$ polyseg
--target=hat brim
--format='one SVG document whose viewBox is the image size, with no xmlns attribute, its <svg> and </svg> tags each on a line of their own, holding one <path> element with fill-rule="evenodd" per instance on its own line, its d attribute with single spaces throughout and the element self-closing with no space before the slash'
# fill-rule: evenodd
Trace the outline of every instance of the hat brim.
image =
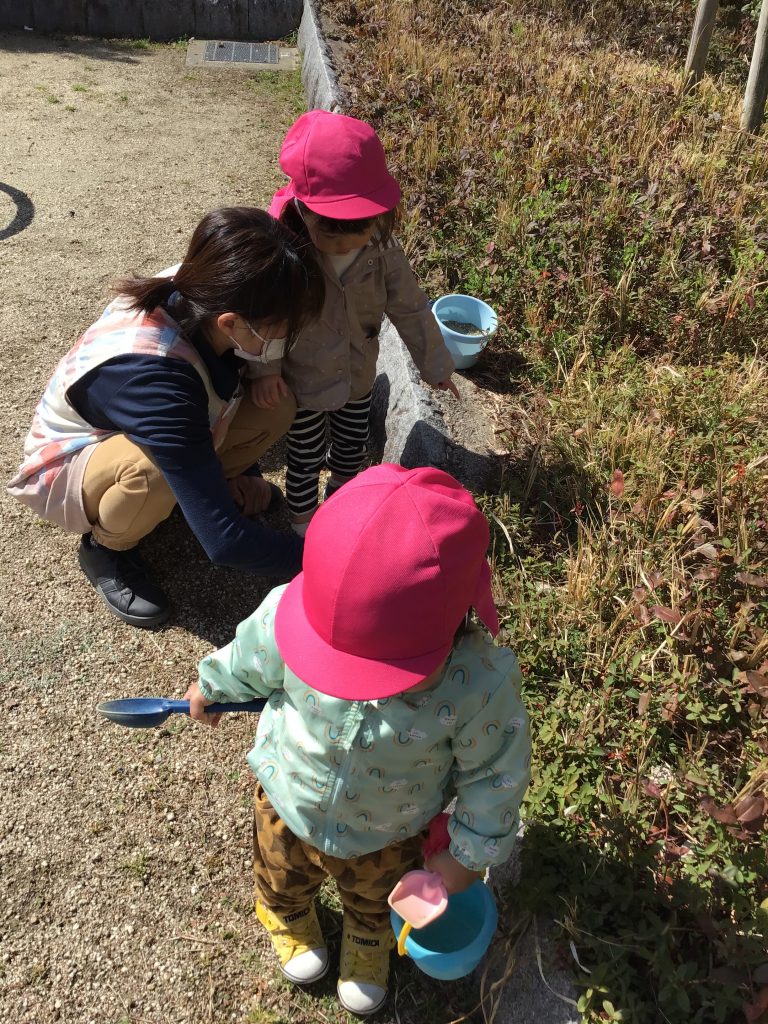
<svg viewBox="0 0 768 1024">
<path fill-rule="evenodd" d="M 394 178 L 390 177 L 382 186 L 365 195 L 352 195 L 325 200 L 316 198 L 308 199 L 300 195 L 294 190 L 293 194 L 311 211 L 322 216 L 340 220 L 352 220 L 379 216 L 395 209 L 400 201 L 401 195 L 400 187 Z"/>
<path fill-rule="evenodd" d="M 369 659 L 335 649 L 318 635 L 306 618 L 303 597 L 304 574 L 300 573 L 286 588 L 278 605 L 275 616 L 275 640 L 286 665 L 304 682 L 321 693 L 347 700 L 374 700 L 392 696 L 411 689 L 436 670 L 447 657 L 453 645 L 453 638 L 438 649 L 411 659 L 386 661 Z"/>
</svg>

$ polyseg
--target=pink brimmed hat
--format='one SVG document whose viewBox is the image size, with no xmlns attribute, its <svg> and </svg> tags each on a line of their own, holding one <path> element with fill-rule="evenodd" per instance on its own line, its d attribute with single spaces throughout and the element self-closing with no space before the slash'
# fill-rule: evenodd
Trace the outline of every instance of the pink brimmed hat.
<svg viewBox="0 0 768 1024">
<path fill-rule="evenodd" d="M 289 130 L 282 145 L 279 158 L 280 166 L 292 181 L 277 194 L 284 199 L 297 198 L 315 213 L 335 219 L 348 220 L 378 216 L 397 207 L 401 195 L 399 185 L 389 172 L 381 142 L 371 126 L 355 118 L 322 110 L 312 110 L 299 117 Z"/>
<path fill-rule="evenodd" d="M 386 697 L 407 690 L 432 673 L 450 653 L 455 631 L 471 606 L 494 635 L 499 631 L 498 616 L 492 599 L 490 569 L 486 556 L 489 539 L 488 523 L 471 496 L 451 475 L 430 466 L 409 470 L 397 465 L 383 464 L 368 469 L 341 488 L 317 511 L 307 531 L 302 572 L 287 587 L 277 608 L 275 623 L 276 642 L 287 665 L 299 678 L 322 693 L 349 700 L 366 700 Z"/>
</svg>

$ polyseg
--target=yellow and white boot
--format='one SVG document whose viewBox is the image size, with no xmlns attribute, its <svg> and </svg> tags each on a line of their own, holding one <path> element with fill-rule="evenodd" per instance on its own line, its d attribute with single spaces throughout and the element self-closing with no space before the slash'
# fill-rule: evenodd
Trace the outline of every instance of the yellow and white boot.
<svg viewBox="0 0 768 1024">
<path fill-rule="evenodd" d="M 313 904 L 284 916 L 276 913 L 257 901 L 256 912 L 258 919 L 269 933 L 280 962 L 281 972 L 291 981 L 300 985 L 310 984 L 322 978 L 328 970 L 328 952 Z"/>
<path fill-rule="evenodd" d="M 389 970 L 390 952 L 394 946 L 394 936 L 391 928 L 374 932 L 354 929 L 345 915 L 341 948 L 339 981 L 337 987 L 338 1000 L 348 1012 L 360 1016 L 365 1016 L 375 1013 L 386 1001 Z"/>
</svg>

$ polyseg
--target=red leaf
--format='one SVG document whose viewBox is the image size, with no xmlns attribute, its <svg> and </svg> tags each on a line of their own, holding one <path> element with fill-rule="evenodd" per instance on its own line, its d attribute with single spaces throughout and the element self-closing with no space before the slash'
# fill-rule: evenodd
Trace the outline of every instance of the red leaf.
<svg viewBox="0 0 768 1024">
<path fill-rule="evenodd" d="M 754 671 L 746 671 L 745 676 L 746 680 L 750 689 L 762 698 L 768 699 L 768 676 Z"/>
<path fill-rule="evenodd" d="M 610 493 L 617 498 L 623 497 L 625 487 L 624 482 L 624 475 L 622 471 L 616 468 L 613 472 L 609 488 Z"/>
<path fill-rule="evenodd" d="M 746 827 L 759 827 L 766 814 L 768 807 L 768 803 L 762 795 L 753 795 L 744 799 L 738 803 L 734 809 L 739 823 Z"/>
<path fill-rule="evenodd" d="M 738 819 L 735 811 L 731 804 L 729 804 L 722 808 L 718 808 L 713 798 L 709 797 L 705 797 L 699 802 L 702 809 L 717 821 L 724 824 L 734 825 L 738 823 Z"/>
<path fill-rule="evenodd" d="M 650 608 L 650 612 L 659 619 L 672 625 L 676 625 L 681 621 L 682 617 L 681 613 L 677 609 L 656 605 Z"/>
<path fill-rule="evenodd" d="M 686 846 L 679 846 L 668 839 L 664 851 L 664 857 L 667 862 L 681 858 L 690 852 L 690 848 Z"/>
<path fill-rule="evenodd" d="M 645 779 L 642 788 L 646 795 L 653 797 L 659 800 L 662 800 L 662 792 L 659 786 L 651 780 Z"/>
<path fill-rule="evenodd" d="M 768 576 L 762 576 L 747 572 L 739 572 L 735 574 L 735 579 L 747 586 L 754 586 L 760 588 L 768 588 Z"/>
<path fill-rule="evenodd" d="M 664 582 L 664 578 L 662 574 L 655 569 L 648 574 L 647 579 L 652 589 L 656 589 L 658 586 Z"/>
<path fill-rule="evenodd" d="M 495 247 L 495 243 L 496 242 L 492 241 L 485 246 L 485 252 L 489 254 L 490 254 L 494 251 Z"/>
</svg>

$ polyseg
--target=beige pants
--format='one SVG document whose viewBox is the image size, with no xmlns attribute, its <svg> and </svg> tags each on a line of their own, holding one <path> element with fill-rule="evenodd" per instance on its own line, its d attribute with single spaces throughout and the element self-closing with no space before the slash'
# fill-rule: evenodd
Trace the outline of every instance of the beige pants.
<svg viewBox="0 0 768 1024">
<path fill-rule="evenodd" d="M 142 448 L 120 433 L 99 443 L 88 460 L 82 484 L 83 506 L 90 522 L 95 540 L 113 550 L 126 550 L 132 548 L 170 514 L 175 504 L 175 498 L 161 471 Z M 217 452 L 227 478 L 234 478 L 253 465 L 291 426 L 296 410 L 295 400 L 291 396 L 283 399 L 278 407 L 267 410 L 259 409 L 246 396 L 242 401 Z"/>
</svg>

